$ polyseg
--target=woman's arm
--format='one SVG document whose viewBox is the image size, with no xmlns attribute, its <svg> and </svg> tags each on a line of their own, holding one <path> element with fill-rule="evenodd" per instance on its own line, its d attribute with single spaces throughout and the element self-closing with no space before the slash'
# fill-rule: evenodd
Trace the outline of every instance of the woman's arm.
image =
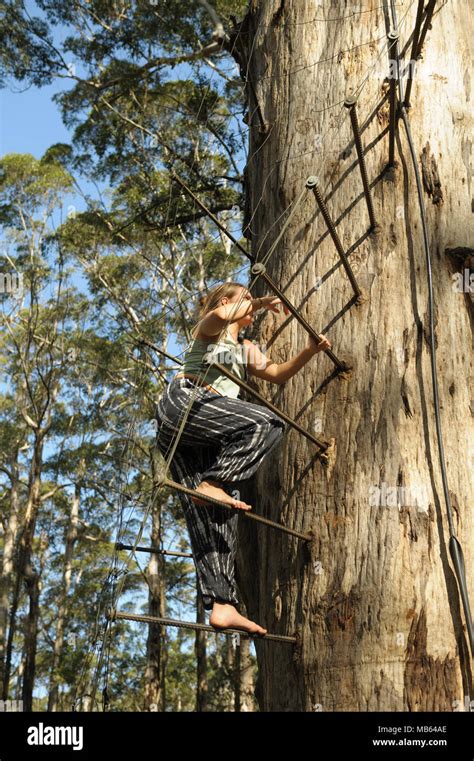
<svg viewBox="0 0 474 761">
<path fill-rule="evenodd" d="M 278 313 L 279 309 L 278 305 L 282 303 L 279 298 L 271 296 L 263 296 L 252 300 L 248 294 L 239 306 L 237 302 L 232 302 L 218 307 L 207 313 L 204 318 L 200 321 L 199 326 L 202 333 L 211 337 L 216 335 L 228 324 L 235 322 L 252 313 L 258 311 L 261 307 Z M 285 313 L 288 313 L 286 307 L 284 306 Z"/>
<path fill-rule="evenodd" d="M 247 339 L 243 341 L 246 348 L 246 365 L 249 373 L 270 382 L 280 385 L 284 383 L 298 372 L 315 354 L 330 348 L 331 344 L 326 337 L 322 335 L 322 340 L 317 344 L 310 336 L 306 348 L 287 361 L 281 364 L 270 361 L 260 350 L 257 346 Z"/>
</svg>

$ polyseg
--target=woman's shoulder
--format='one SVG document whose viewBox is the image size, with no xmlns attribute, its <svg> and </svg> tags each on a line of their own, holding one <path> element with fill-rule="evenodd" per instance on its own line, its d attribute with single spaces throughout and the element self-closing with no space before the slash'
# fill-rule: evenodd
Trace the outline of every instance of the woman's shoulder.
<svg viewBox="0 0 474 761">
<path fill-rule="evenodd" d="M 207 335 L 203 333 L 202 332 L 199 327 L 201 321 L 199 321 L 194 327 L 191 331 L 191 340 L 194 341 L 211 341 L 212 337 Z"/>
<path fill-rule="evenodd" d="M 192 341 L 199 341 L 214 344 L 236 343 L 233 338 L 230 337 L 225 330 L 213 335 L 204 334 L 200 329 L 197 324 L 191 333 Z M 238 336 L 237 342 L 241 344 L 246 340 Z"/>
<path fill-rule="evenodd" d="M 192 342 L 197 341 L 203 343 L 217 343 L 219 339 L 219 335 L 211 336 L 206 335 L 199 332 L 193 337 L 192 338 Z"/>
</svg>

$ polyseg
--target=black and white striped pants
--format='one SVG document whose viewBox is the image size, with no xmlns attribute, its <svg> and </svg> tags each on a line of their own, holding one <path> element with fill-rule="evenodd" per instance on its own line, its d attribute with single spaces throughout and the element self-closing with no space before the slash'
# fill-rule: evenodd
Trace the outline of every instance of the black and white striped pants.
<svg viewBox="0 0 474 761">
<path fill-rule="evenodd" d="M 202 480 L 212 479 L 219 482 L 227 493 L 237 498 L 238 494 L 232 493 L 232 483 L 250 478 L 281 439 L 286 428 L 286 423 L 265 407 L 239 399 L 220 395 L 196 384 L 191 378 L 174 378 L 157 404 L 157 446 L 167 461 L 178 430 L 192 395 L 194 400 L 183 431 L 170 464 L 170 471 L 174 480 L 189 488 L 196 488 Z M 187 524 L 200 592 L 206 609 L 211 609 L 215 600 L 239 605 L 234 573 L 234 564 L 236 551 L 238 510 L 230 510 L 211 504 L 197 506 L 188 495 L 178 491 Z"/>
</svg>

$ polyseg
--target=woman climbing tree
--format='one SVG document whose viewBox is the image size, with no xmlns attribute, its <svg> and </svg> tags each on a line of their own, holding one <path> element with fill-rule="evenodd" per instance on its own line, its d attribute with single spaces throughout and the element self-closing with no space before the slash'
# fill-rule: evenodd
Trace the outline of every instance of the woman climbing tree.
<svg viewBox="0 0 474 761">
<path fill-rule="evenodd" d="M 317 353 L 331 347 L 325 336 L 318 344 L 310 336 L 306 348 L 282 364 L 271 362 L 251 341 L 240 337 L 239 332 L 252 323 L 255 312 L 262 308 L 278 313 L 281 300 L 271 295 L 253 299 L 247 288 L 236 282 L 226 282 L 211 289 L 202 303 L 198 322 L 192 330 L 193 339 L 186 350 L 182 372 L 174 377 L 157 405 L 158 432 L 156 442 L 166 460 L 177 436 L 181 423 L 189 407 L 184 427 L 169 465 L 173 478 L 183 485 L 218 499 L 238 509 L 250 510 L 251 506 L 226 491 L 236 482 L 250 478 L 282 438 L 286 425 L 276 414 L 262 406 L 239 399 L 240 387 L 209 362 L 214 361 L 226 366 L 237 377 L 244 379 L 246 372 L 273 383 L 282 384 L 294 375 Z M 237 612 L 239 603 L 234 575 L 238 514 L 180 492 L 204 607 L 211 611 L 210 624 L 216 628 L 238 628 L 256 634 L 265 634 L 267 630 Z"/>
</svg>

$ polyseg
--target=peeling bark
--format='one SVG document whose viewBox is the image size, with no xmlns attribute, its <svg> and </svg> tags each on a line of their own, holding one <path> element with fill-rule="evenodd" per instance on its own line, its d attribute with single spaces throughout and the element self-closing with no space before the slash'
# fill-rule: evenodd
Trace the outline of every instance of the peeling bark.
<svg viewBox="0 0 474 761">
<path fill-rule="evenodd" d="M 429 143 L 423 148 L 421 158 L 421 163 L 423 184 L 426 191 L 431 198 L 433 204 L 437 205 L 443 203 L 443 195 L 436 161 L 434 157 L 431 153 Z"/>
</svg>

